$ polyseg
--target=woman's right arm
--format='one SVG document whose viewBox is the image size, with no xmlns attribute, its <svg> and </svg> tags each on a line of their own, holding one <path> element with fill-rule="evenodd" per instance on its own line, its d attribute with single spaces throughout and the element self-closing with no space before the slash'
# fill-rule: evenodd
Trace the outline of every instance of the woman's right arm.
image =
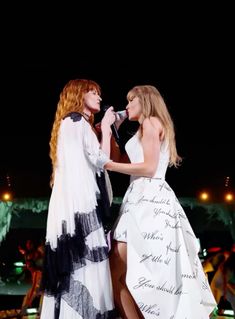
<svg viewBox="0 0 235 319">
<path fill-rule="evenodd" d="M 152 125 L 149 119 L 145 119 L 143 126 L 143 135 L 141 140 L 143 149 L 144 157 L 144 161 L 139 163 L 132 163 L 128 164 L 109 161 L 111 162 L 106 163 L 104 167 L 108 170 L 121 173 L 130 175 L 139 176 L 152 177 L 156 171 L 158 163 L 160 150 L 160 136 L 162 129 L 160 125 L 158 125 L 155 127 Z"/>
<path fill-rule="evenodd" d="M 110 157 L 114 162 L 129 163 L 130 161 L 128 156 L 126 152 L 121 152 L 120 148 L 116 141 L 114 137 L 112 135 L 111 140 L 111 150 Z"/>
</svg>

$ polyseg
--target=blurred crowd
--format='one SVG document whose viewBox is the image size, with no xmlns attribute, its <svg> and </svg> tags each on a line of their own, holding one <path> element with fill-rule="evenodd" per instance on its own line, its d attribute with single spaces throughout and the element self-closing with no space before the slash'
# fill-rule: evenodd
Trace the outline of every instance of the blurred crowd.
<svg viewBox="0 0 235 319">
<path fill-rule="evenodd" d="M 235 245 L 233 245 L 230 250 L 222 249 L 219 247 L 216 249 L 215 247 L 208 250 L 208 254 L 207 258 L 203 262 L 203 266 L 204 270 L 208 277 L 209 282 L 213 293 L 217 303 L 218 303 L 218 314 L 223 315 L 225 309 L 232 309 L 235 315 Z"/>
</svg>

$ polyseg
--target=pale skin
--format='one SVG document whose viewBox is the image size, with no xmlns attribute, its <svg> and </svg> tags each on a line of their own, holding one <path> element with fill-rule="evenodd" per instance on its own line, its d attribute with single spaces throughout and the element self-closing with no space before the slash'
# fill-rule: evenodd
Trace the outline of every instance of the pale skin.
<svg viewBox="0 0 235 319">
<path fill-rule="evenodd" d="M 140 163 L 129 163 L 109 162 L 104 166 L 108 170 L 130 175 L 152 177 L 156 171 L 159 158 L 161 142 L 163 138 L 163 128 L 161 123 L 157 117 L 152 117 L 143 119 L 141 108 L 140 104 L 137 96 L 131 102 L 130 100 L 126 108 L 128 113 L 129 120 L 136 121 L 140 123 L 142 130 L 141 142 L 143 149 L 144 157 L 144 161 Z"/>
<path fill-rule="evenodd" d="M 110 107 L 105 113 L 104 117 L 102 118 L 101 125 L 101 129 L 102 135 L 100 143 L 101 147 L 101 149 L 105 152 L 108 157 L 110 156 L 110 141 L 112 133 L 110 128 L 111 124 L 115 121 L 115 115 L 113 109 L 113 107 Z M 88 117 L 99 112 L 100 110 L 100 103 L 102 100 L 101 96 L 100 96 L 96 90 L 91 90 L 84 94 L 84 106 L 83 113 Z"/>
<path fill-rule="evenodd" d="M 140 138 L 143 149 L 144 157 L 144 161 L 140 163 L 127 163 L 109 162 L 104 166 L 108 170 L 130 175 L 151 177 L 155 174 L 158 164 L 161 144 L 164 134 L 162 125 L 157 117 L 143 118 L 141 107 L 137 96 L 134 99 L 129 102 L 126 108 L 128 112 L 128 119 L 134 121 L 139 121 L 140 125 Z M 136 319 L 144 318 L 138 306 L 130 293 L 126 284 L 127 260 L 127 243 L 120 242 L 113 240 L 110 256 L 110 265 L 113 285 L 114 299 L 116 306 L 120 312 L 121 317 L 124 319 Z M 115 160 L 118 160 L 118 152 L 114 150 Z"/>
</svg>

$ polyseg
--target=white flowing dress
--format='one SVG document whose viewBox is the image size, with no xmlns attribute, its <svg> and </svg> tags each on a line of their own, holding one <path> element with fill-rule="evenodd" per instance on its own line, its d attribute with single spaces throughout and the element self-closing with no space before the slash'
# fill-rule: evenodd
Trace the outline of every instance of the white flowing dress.
<svg viewBox="0 0 235 319">
<path fill-rule="evenodd" d="M 58 163 L 55 173 L 54 184 L 49 204 L 46 237 L 46 253 L 42 287 L 44 291 L 41 319 L 73 319 L 114 318 L 113 296 L 108 258 L 109 249 L 103 226 L 99 216 L 99 204 L 100 190 L 97 184 L 96 174 L 102 174 L 104 164 L 110 159 L 102 152 L 97 138 L 89 123 L 78 113 L 71 113 L 62 121 L 59 132 L 58 147 Z"/>
<path fill-rule="evenodd" d="M 199 248 L 199 243 L 192 229 L 184 211 L 176 197 L 174 192 L 165 180 L 165 176 L 169 161 L 169 153 L 166 142 L 162 142 L 159 162 L 154 178 L 136 177 L 132 176 L 130 185 L 124 197 L 119 218 L 114 228 L 113 237 L 118 241 L 127 242 L 127 274 L 126 281 L 128 288 L 145 318 L 172 319 L 207 319 L 216 306 L 216 303 L 198 256 Z M 143 149 L 137 133 L 126 143 L 126 150 L 132 163 L 143 162 Z"/>
</svg>

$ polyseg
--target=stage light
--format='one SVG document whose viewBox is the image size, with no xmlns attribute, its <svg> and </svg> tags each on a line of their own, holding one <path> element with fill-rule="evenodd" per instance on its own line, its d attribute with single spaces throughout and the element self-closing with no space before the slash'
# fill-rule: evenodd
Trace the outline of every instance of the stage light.
<svg viewBox="0 0 235 319">
<path fill-rule="evenodd" d="M 230 316 L 228 317 L 232 316 L 230 317 L 234 318 L 234 311 L 229 309 L 226 309 L 221 312 L 223 313 L 219 315 L 222 316 L 220 315 L 224 316 Z"/>
<path fill-rule="evenodd" d="M 4 192 L 2 195 L 2 199 L 5 201 L 11 201 L 12 199 L 12 194 L 9 192 Z"/>
<path fill-rule="evenodd" d="M 202 254 L 204 257 L 207 256 L 207 249 L 204 248 L 202 252 Z"/>
<path fill-rule="evenodd" d="M 26 313 L 29 314 L 36 314 L 38 312 L 37 308 L 27 308 Z"/>
<path fill-rule="evenodd" d="M 208 201 L 209 199 L 209 193 L 205 191 L 203 192 L 201 192 L 199 196 L 200 200 L 204 201 Z"/>
<path fill-rule="evenodd" d="M 230 192 L 228 193 L 226 193 L 224 198 L 226 202 L 232 202 L 234 199 L 234 195 Z"/>
<path fill-rule="evenodd" d="M 19 267 L 23 267 L 26 265 L 21 261 L 17 262 L 14 262 L 14 266 Z"/>
<path fill-rule="evenodd" d="M 227 310 L 224 310 L 224 315 L 229 315 L 233 316 L 234 315 L 234 311 L 229 309 L 225 309 Z"/>
</svg>

